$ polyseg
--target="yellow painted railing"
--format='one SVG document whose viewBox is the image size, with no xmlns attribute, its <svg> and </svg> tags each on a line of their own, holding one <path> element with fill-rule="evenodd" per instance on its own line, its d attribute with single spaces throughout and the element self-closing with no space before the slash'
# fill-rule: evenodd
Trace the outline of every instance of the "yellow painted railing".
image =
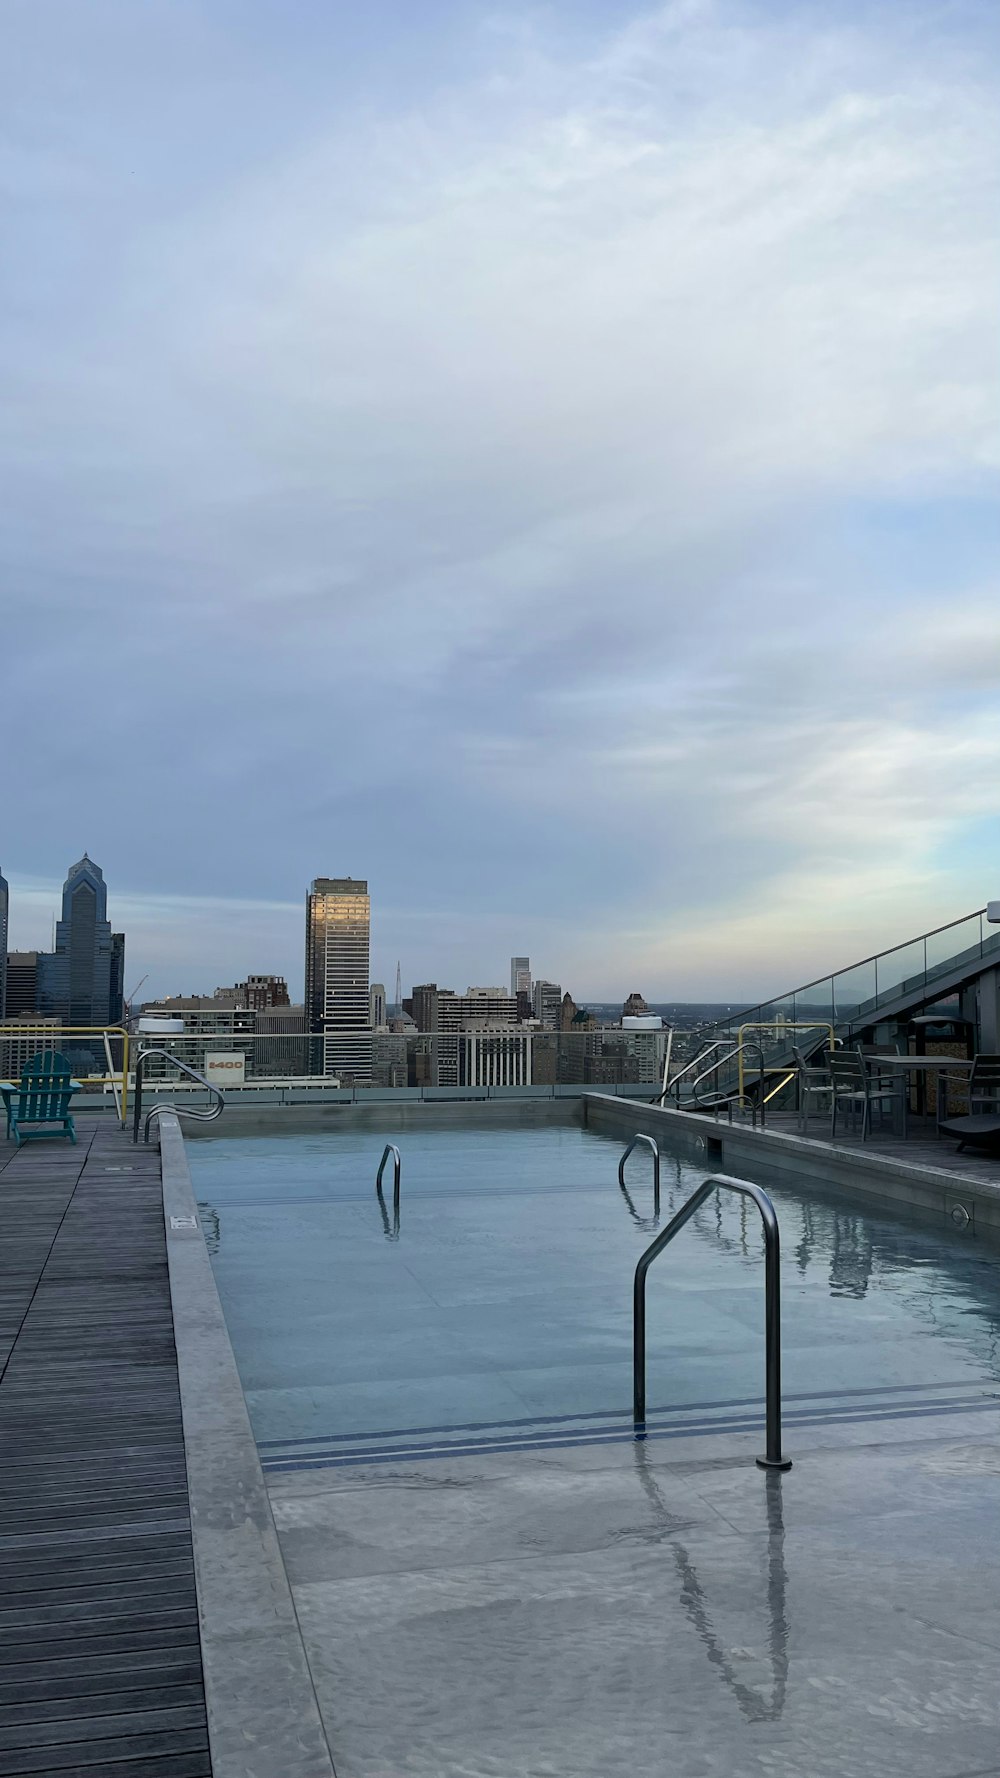
<svg viewBox="0 0 1000 1778">
<path fill-rule="evenodd" d="M 119 1118 L 124 1126 L 128 1105 L 129 1034 L 123 1026 L 115 1025 L 88 1027 L 67 1026 L 47 1021 L 41 1016 L 34 1022 L 29 1019 L 0 1022 L 0 1051 L 5 1043 L 33 1044 L 39 1049 L 59 1050 L 67 1040 L 100 1037 L 108 1065 L 106 1073 L 81 1076 L 80 1085 L 111 1085 Z M 111 1050 L 111 1040 L 120 1040 L 122 1044 L 122 1063 L 120 1071 L 115 1068 Z"/>
<path fill-rule="evenodd" d="M 833 1023 L 816 1020 L 797 1023 L 791 1021 L 779 1020 L 766 1022 L 749 1022 L 740 1026 L 738 1032 L 738 1070 L 740 1095 L 744 1093 L 744 1039 L 747 1032 L 769 1032 L 780 1033 L 796 1031 L 824 1031 L 828 1033 L 830 1049 L 834 1047 L 835 1038 Z M 784 1078 L 765 1099 L 766 1104 L 795 1073 L 784 1066 L 777 1070 L 764 1069 L 764 1072 L 781 1072 Z"/>
</svg>

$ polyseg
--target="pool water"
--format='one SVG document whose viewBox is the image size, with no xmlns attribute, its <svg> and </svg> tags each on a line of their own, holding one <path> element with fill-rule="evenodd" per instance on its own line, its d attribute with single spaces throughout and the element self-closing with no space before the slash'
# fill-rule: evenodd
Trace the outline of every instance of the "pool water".
<svg viewBox="0 0 1000 1778">
<path fill-rule="evenodd" d="M 502 1441 L 568 1424 L 580 1439 L 624 1431 L 631 1408 L 631 1289 L 635 1262 L 654 1234 L 651 1157 L 632 1154 L 624 1196 L 616 1181 L 621 1142 L 575 1125 L 460 1129 L 430 1120 L 417 1130 L 203 1140 L 188 1146 L 193 1180 L 256 1436 L 263 1449 L 291 1462 L 318 1450 L 331 1462 L 380 1448 L 433 1447 L 453 1434 Z M 910 1398 L 990 1395 L 1000 1378 L 1000 1270 L 990 1247 L 782 1185 L 772 1188 L 782 1242 L 783 1377 L 786 1406 L 875 1396 L 904 1412 Z M 652 1415 L 687 1410 L 707 1415 L 760 1414 L 763 1392 L 763 1246 L 758 1213 L 749 1201 L 719 1194 L 705 1205 L 650 1272 L 647 1303 L 648 1397 Z M 661 1226 L 704 1177 L 704 1170 L 663 1157 Z M 402 1207 L 398 1233 L 392 1226 L 391 1166 L 386 1169 L 384 1212 L 374 1193 L 375 1171 L 386 1139 L 396 1140 L 402 1155 Z"/>
</svg>

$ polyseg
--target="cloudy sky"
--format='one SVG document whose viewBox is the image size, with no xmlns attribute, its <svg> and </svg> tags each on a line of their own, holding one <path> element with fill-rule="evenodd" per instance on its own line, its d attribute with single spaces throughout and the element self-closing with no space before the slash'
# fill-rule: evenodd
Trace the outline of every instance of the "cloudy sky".
<svg viewBox="0 0 1000 1778">
<path fill-rule="evenodd" d="M 5 772 L 0 863 L 12 885 L 12 944 L 47 944 L 56 886 L 85 847 L 103 866 L 129 945 L 127 984 L 184 992 L 273 968 L 301 987 L 303 894 L 315 874 L 368 876 L 373 897 L 373 974 L 464 985 L 503 980 L 513 950 L 582 997 L 735 998 L 776 991 L 1000 896 L 1000 609 L 997 544 L 1000 53 L 993 1 L 569 0 L 526 6 L 436 0 L 5 0 L 0 98 L 0 724 Z"/>
</svg>

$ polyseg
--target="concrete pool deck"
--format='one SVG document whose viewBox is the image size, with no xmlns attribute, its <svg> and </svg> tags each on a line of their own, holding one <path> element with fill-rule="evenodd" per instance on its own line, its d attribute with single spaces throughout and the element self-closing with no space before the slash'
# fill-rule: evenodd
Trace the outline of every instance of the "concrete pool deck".
<svg viewBox="0 0 1000 1778">
<path fill-rule="evenodd" d="M 339 1778 L 607 1778 L 608 1774 L 687 1778 L 961 1778 L 1000 1773 L 1000 1609 L 994 1548 L 1000 1501 L 1000 1451 L 995 1414 L 956 1415 L 789 1431 L 794 1470 L 765 1476 L 751 1465 L 760 1435 L 515 1454 L 276 1476 L 268 1481 L 279 1537 Z"/>
</svg>

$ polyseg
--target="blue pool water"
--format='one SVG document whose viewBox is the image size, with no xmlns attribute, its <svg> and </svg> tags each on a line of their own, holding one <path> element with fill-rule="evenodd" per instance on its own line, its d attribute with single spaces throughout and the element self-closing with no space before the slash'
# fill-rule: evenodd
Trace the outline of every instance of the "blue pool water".
<svg viewBox="0 0 1000 1778">
<path fill-rule="evenodd" d="M 466 1426 L 520 1427 L 556 1417 L 625 1415 L 631 1404 L 631 1285 L 636 1260 L 653 1235 L 651 1161 L 637 1152 L 628 1164 L 629 1197 L 623 1197 L 615 1177 L 622 1144 L 574 1125 L 459 1129 L 430 1121 L 414 1131 L 203 1140 L 188 1146 L 194 1185 L 257 1438 L 264 1446 Z M 879 1390 L 904 1403 L 910 1389 L 990 1390 L 1000 1377 L 1000 1272 L 990 1247 L 777 1185 L 772 1191 L 781 1227 L 785 1401 Z M 763 1392 L 763 1252 L 758 1213 L 747 1200 L 719 1196 L 708 1202 L 650 1274 L 648 1301 L 648 1392 L 653 1410 L 758 1401 Z M 403 1153 L 402 1212 L 398 1237 L 392 1230 L 390 1168 L 384 1217 L 373 1188 L 377 1164 L 387 1138 Z M 705 1173 L 664 1157 L 661 1227 Z"/>
</svg>

